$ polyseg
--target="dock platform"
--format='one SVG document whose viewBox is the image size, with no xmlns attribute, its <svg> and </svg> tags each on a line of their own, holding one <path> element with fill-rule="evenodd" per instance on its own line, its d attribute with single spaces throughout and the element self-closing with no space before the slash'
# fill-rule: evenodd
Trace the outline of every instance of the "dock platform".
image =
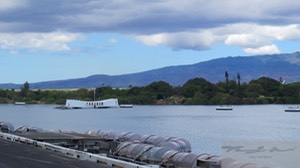
<svg viewBox="0 0 300 168">
<path fill-rule="evenodd" d="M 37 141 L 50 143 L 65 147 L 74 149 L 82 151 L 86 151 L 88 150 L 93 153 L 99 153 L 99 152 L 108 154 L 109 150 L 115 150 L 117 146 L 116 142 L 113 141 L 113 140 L 101 138 L 102 137 L 90 135 L 72 132 L 68 133 L 45 132 L 40 133 L 30 132 L 26 132 L 24 133 L 16 133 L 16 135 L 32 139 Z M 94 152 L 96 147 L 98 151 L 98 152 Z"/>
</svg>

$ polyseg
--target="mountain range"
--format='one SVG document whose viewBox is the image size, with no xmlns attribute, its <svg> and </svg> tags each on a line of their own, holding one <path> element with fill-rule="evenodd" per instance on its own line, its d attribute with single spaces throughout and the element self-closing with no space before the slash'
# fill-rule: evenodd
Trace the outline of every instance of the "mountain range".
<svg viewBox="0 0 300 168">
<path fill-rule="evenodd" d="M 300 52 L 294 52 L 296 53 L 284 54 L 263 55 L 249 56 L 240 56 L 220 58 L 188 65 L 171 66 L 147 71 L 136 73 L 120 75 L 93 75 L 88 77 L 82 78 L 32 83 L 29 84 L 32 89 L 46 89 L 69 88 L 91 88 L 103 86 L 109 86 L 117 88 L 126 88 L 130 86 L 144 86 L 156 81 L 164 81 L 174 86 L 182 85 L 190 79 L 198 77 L 204 78 L 213 83 L 225 80 L 225 71 L 227 71 L 229 75 L 229 79 L 235 79 L 239 72 L 242 82 L 248 82 L 251 80 L 264 76 L 279 80 L 280 77 L 288 83 L 300 81 Z M 15 88 L 19 89 L 23 84 L 0 84 L 0 88 L 7 89 Z"/>
</svg>

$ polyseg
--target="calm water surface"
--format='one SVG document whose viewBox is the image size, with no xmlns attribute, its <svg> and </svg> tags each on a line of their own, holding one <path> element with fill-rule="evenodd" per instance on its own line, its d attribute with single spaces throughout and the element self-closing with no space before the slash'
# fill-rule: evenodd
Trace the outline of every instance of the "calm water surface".
<svg viewBox="0 0 300 168">
<path fill-rule="evenodd" d="M 54 109 L 55 105 L 27 105 L 23 106 L 9 105 L 0 105 L 0 121 L 7 121 L 12 123 L 16 127 L 24 125 L 31 126 L 37 126 L 49 130 L 55 130 L 59 129 L 66 130 L 71 130 L 80 132 L 84 132 L 88 130 L 113 130 L 119 133 L 126 131 L 136 132 L 142 135 L 147 134 L 151 134 L 163 136 L 185 137 L 191 141 L 193 153 L 206 153 L 220 155 L 222 142 L 230 140 L 268 140 L 291 141 L 296 141 L 300 140 L 300 113 L 287 113 L 283 111 L 288 105 L 252 105 L 234 106 L 234 111 L 215 111 L 216 106 L 135 106 L 129 109 L 122 108 L 110 109 L 94 109 L 64 110 Z"/>
</svg>

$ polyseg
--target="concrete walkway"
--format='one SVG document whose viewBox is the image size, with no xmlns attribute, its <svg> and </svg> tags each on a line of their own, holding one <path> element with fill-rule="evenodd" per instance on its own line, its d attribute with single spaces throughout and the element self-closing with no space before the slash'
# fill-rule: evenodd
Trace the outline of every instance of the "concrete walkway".
<svg viewBox="0 0 300 168">
<path fill-rule="evenodd" d="M 49 151 L 25 144 L 11 142 L 0 139 L 0 167 L 3 168 L 108 168 L 108 166 L 95 163 L 88 161 L 84 161 L 77 159 L 64 156 L 59 153 Z"/>
</svg>

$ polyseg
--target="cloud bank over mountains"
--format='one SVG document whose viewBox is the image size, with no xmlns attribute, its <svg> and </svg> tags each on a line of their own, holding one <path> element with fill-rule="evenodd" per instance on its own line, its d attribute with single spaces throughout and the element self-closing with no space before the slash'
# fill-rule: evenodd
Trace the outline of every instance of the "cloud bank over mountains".
<svg viewBox="0 0 300 168">
<path fill-rule="evenodd" d="M 300 41 L 300 3 L 293 0 L 267 0 L 263 1 L 259 0 L 254 0 L 250 1 L 246 0 L 188 0 L 184 1 L 170 0 L 140 1 L 142 0 L 71 0 L 10 0 L 0 2 L 0 45 L 1 49 L 13 50 L 24 49 L 60 51 L 64 51 L 71 50 L 70 43 L 80 40 L 89 33 L 115 33 L 129 36 L 146 45 L 163 45 L 178 50 L 184 49 L 199 50 L 208 50 L 213 44 L 223 43 L 230 46 L 238 46 L 242 48 L 245 53 L 254 54 L 264 54 L 279 53 L 280 49 L 276 45 L 276 41 Z"/>
</svg>

